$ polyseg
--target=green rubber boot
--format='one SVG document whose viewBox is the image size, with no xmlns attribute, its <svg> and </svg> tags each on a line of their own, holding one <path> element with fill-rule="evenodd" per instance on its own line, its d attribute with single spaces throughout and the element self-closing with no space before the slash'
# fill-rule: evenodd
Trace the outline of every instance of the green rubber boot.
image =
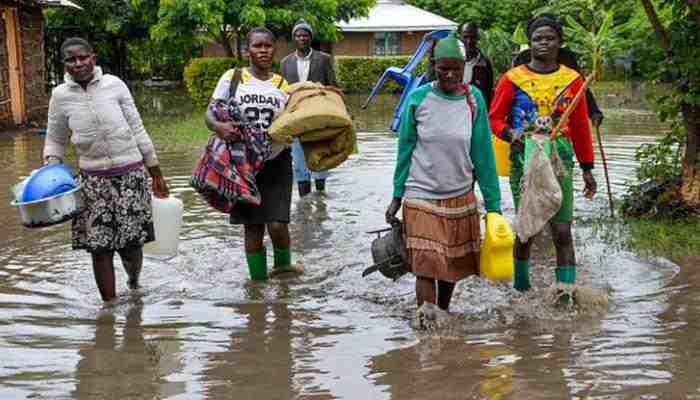
<svg viewBox="0 0 700 400">
<path fill-rule="evenodd" d="M 267 279 L 267 265 L 266 248 L 262 247 L 258 252 L 254 253 L 246 253 L 246 259 L 251 279 L 257 281 L 263 281 Z"/>
<path fill-rule="evenodd" d="M 575 266 L 558 266 L 555 270 L 556 281 L 561 284 L 573 285 L 576 281 L 576 270 Z M 573 293 L 562 293 L 559 297 L 559 304 L 564 306 L 568 306 L 576 303 L 575 298 Z"/>
<path fill-rule="evenodd" d="M 274 260 L 274 266 L 270 277 L 276 277 L 281 275 L 292 274 L 299 274 L 303 273 L 303 269 L 291 263 L 291 249 L 285 249 L 273 248 Z"/>
<path fill-rule="evenodd" d="M 528 291 L 531 287 L 529 276 L 529 259 L 521 260 L 515 258 L 514 283 L 514 288 L 519 291 Z"/>
</svg>

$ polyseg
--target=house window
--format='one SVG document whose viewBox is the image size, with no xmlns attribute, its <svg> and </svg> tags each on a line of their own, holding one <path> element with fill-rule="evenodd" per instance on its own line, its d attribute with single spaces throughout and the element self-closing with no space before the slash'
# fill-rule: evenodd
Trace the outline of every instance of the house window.
<svg viewBox="0 0 700 400">
<path fill-rule="evenodd" d="M 399 32 L 374 32 L 374 55 L 384 56 L 391 55 L 397 55 L 400 53 L 399 38 Z"/>
</svg>

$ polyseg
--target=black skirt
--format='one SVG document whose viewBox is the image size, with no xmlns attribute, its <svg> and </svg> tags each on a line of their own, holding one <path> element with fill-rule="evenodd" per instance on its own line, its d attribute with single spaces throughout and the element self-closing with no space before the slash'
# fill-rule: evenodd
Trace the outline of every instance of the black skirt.
<svg viewBox="0 0 700 400">
<path fill-rule="evenodd" d="M 240 202 L 236 204 L 230 214 L 230 223 L 247 225 L 275 223 L 289 223 L 292 193 L 293 174 L 291 150 L 286 148 L 275 159 L 267 160 L 255 179 L 261 196 L 262 202 L 260 206 L 256 206 Z"/>
</svg>

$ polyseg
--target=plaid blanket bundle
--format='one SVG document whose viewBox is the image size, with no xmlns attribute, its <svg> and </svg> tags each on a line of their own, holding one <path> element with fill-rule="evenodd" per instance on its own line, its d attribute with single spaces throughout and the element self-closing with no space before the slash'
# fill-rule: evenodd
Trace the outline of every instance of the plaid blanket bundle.
<svg viewBox="0 0 700 400">
<path fill-rule="evenodd" d="M 261 170 L 270 151 L 271 140 L 268 134 L 254 124 L 246 120 L 235 101 L 227 102 L 219 101 L 210 103 L 210 108 L 218 120 L 223 122 L 234 121 L 240 121 L 240 140 L 233 142 L 224 142 L 215 134 L 210 137 L 204 152 L 198 160 L 191 178 L 190 184 L 197 192 L 201 194 L 210 206 L 221 212 L 230 213 L 237 201 L 241 201 L 254 205 L 261 205 L 261 197 L 255 182 L 255 175 Z"/>
</svg>

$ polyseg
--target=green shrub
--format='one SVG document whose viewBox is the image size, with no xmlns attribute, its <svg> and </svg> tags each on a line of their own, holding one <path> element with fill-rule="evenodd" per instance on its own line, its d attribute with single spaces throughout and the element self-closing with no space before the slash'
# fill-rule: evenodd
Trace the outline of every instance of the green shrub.
<svg viewBox="0 0 700 400">
<path fill-rule="evenodd" d="M 209 100 L 218 81 L 224 72 L 231 68 L 248 65 L 247 61 L 241 62 L 234 58 L 221 58 L 207 57 L 205 58 L 193 58 L 185 68 L 183 75 L 186 87 L 190 96 L 194 99 L 197 104 L 202 105 L 206 104 Z"/>
<path fill-rule="evenodd" d="M 402 67 L 410 60 L 410 56 L 382 57 L 361 57 L 339 56 L 335 58 L 338 85 L 347 93 L 369 93 L 375 83 L 381 76 L 386 68 L 393 66 Z M 207 103 L 221 75 L 228 69 L 249 65 L 247 60 L 239 61 L 234 58 L 221 58 L 207 57 L 205 58 L 193 58 L 185 68 L 183 78 L 189 94 L 197 104 L 202 105 Z M 427 57 L 413 72 L 420 75 L 425 71 L 427 64 Z M 400 90 L 397 84 L 391 82 L 384 86 L 386 91 L 394 92 Z M 277 61 L 273 67 L 275 71 L 280 71 Z"/>
<path fill-rule="evenodd" d="M 339 87 L 347 93 L 369 93 L 377 81 L 388 67 L 393 66 L 401 68 L 410 60 L 411 56 L 379 57 L 380 56 L 368 57 L 337 56 L 335 58 L 337 79 Z M 414 71 L 415 74 L 421 74 L 425 71 L 427 64 L 427 56 L 423 61 Z M 385 91 L 397 91 L 399 88 L 397 84 L 392 82 L 384 85 Z"/>
</svg>

